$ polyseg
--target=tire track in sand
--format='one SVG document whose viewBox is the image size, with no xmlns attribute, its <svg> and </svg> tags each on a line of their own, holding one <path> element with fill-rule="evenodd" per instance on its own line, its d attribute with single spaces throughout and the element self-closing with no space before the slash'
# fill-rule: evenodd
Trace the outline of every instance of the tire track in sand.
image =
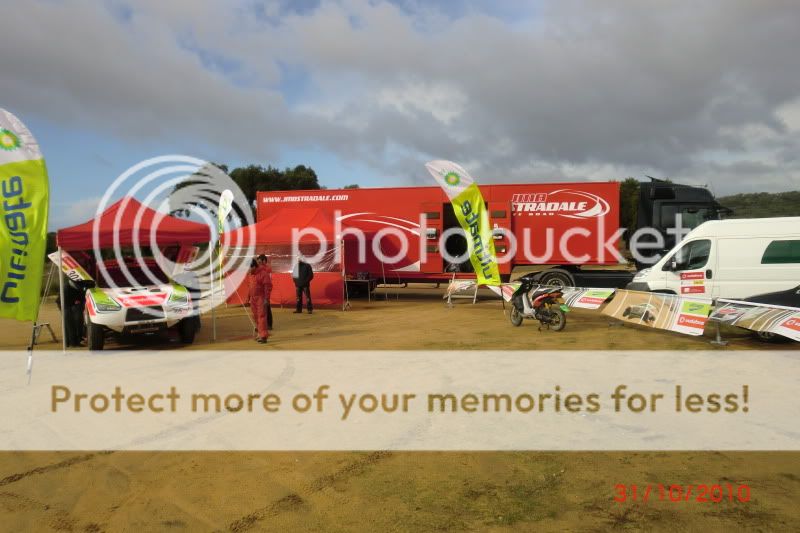
<svg viewBox="0 0 800 533">
<path fill-rule="evenodd" d="M 334 472 L 317 478 L 309 483 L 305 491 L 291 492 L 285 496 L 247 514 L 229 524 L 227 530 L 236 533 L 247 531 L 253 527 L 259 522 L 286 512 L 294 511 L 303 506 L 309 497 L 339 482 L 361 475 L 370 467 L 383 460 L 393 456 L 392 452 L 384 451 L 377 451 L 368 454 L 348 464 Z"/>
</svg>

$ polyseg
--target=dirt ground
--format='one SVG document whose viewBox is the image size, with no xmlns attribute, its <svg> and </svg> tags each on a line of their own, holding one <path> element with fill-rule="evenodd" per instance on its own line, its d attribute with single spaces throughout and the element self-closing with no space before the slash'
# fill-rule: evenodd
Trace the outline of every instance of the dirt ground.
<svg viewBox="0 0 800 533">
<path fill-rule="evenodd" d="M 470 294 L 454 300 L 450 309 L 442 298 L 444 288 L 421 285 L 413 288 L 379 289 L 371 302 L 364 299 L 353 300 L 351 309 L 344 312 L 338 309 L 316 309 L 313 315 L 295 315 L 292 308 L 274 308 L 274 329 L 267 345 L 263 347 L 253 341 L 252 326 L 246 308 L 233 307 L 217 309 L 217 342 L 212 342 L 211 316 L 203 315 L 203 325 L 193 346 L 182 346 L 174 333 L 165 337 L 117 339 L 107 343 L 108 350 L 146 347 L 154 349 L 278 349 L 301 350 L 357 349 L 448 350 L 478 349 L 523 350 L 657 350 L 710 349 L 715 331 L 709 327 L 705 337 L 694 337 L 622 324 L 596 311 L 573 309 L 568 315 L 567 328 L 561 332 L 539 331 L 535 322 L 526 320 L 520 328 L 512 327 L 500 299 L 488 291 L 481 291 L 474 306 Z M 722 337 L 731 344 L 721 349 L 800 349 L 800 343 L 768 344 L 754 339 L 747 331 L 735 328 L 725 330 Z M 0 320 L 0 349 L 24 349 L 29 342 L 30 328 L 15 322 Z M 40 321 L 51 324 L 60 342 L 60 316 L 54 304 L 50 302 L 42 308 Z M 41 334 L 38 346 L 42 349 L 59 349 L 61 344 L 53 342 L 45 329 Z"/>
<path fill-rule="evenodd" d="M 709 530 L 800 531 L 797 497 L 800 492 L 800 453 L 754 452 L 640 452 L 588 452 L 441 453 L 437 452 L 263 453 L 206 453 L 94 452 L 8 452 L 0 454 L 0 530 L 77 531 L 502 531 Z M 146 338 L 144 344 L 153 349 L 344 349 L 466 349 L 597 350 L 709 349 L 713 334 L 698 338 L 625 326 L 610 326 L 607 317 L 592 311 L 571 311 L 564 332 L 539 331 L 531 321 L 513 329 L 498 300 L 483 295 L 476 304 L 460 299 L 449 309 L 440 298 L 444 289 L 424 288 L 382 291 L 374 301 L 356 300 L 349 311 L 319 309 L 312 315 L 293 315 L 290 309 L 275 309 L 275 330 L 266 347 L 253 342 L 250 321 L 241 307 L 219 310 L 216 342 L 211 343 L 211 324 L 207 316 L 195 345 L 183 348 L 175 338 Z M 752 490 L 752 501 L 712 503 L 682 502 L 614 503 L 614 485 L 619 484 L 748 484 Z M 742 331 L 723 331 L 730 344 L 718 350 L 799 349 L 800 344 L 764 345 Z M 0 349 L 24 348 L 31 332 L 27 326 L 0 320 Z M 42 321 L 50 321 L 60 339 L 57 310 L 49 303 L 43 310 Z M 45 330 L 40 339 L 40 349 L 58 349 Z M 138 343 L 111 342 L 109 348 L 142 347 Z"/>
</svg>

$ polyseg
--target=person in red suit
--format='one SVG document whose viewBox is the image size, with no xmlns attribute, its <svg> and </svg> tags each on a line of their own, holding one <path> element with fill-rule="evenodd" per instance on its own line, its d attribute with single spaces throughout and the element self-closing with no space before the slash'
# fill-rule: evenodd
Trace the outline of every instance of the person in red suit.
<svg viewBox="0 0 800 533">
<path fill-rule="evenodd" d="M 262 343 L 266 343 L 269 336 L 269 332 L 267 325 L 265 302 L 268 302 L 272 288 L 271 277 L 269 271 L 258 263 L 259 262 L 253 259 L 249 275 L 249 292 L 250 308 L 257 331 L 257 342 Z"/>
</svg>

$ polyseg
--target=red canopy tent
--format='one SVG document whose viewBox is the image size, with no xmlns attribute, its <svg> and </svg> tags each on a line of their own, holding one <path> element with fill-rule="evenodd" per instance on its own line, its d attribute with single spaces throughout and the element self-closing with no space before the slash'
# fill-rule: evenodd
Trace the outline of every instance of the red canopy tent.
<svg viewBox="0 0 800 533">
<path fill-rule="evenodd" d="M 315 306 L 333 307 L 342 305 L 344 301 L 344 277 L 340 258 L 344 257 L 344 253 L 336 254 L 341 243 L 337 242 L 336 227 L 333 213 L 319 208 L 283 208 L 257 223 L 225 233 L 221 238 L 223 245 L 230 247 L 230 254 L 235 256 L 237 247 L 244 248 L 251 237 L 255 241 L 255 253 L 270 255 L 273 272 L 273 289 L 271 299 L 271 305 L 295 305 L 295 290 L 291 272 L 293 266 L 292 247 L 294 231 L 312 227 L 315 232 L 302 235 L 299 240 L 300 251 L 307 257 L 315 255 L 323 244 L 328 250 L 321 260 L 312 265 L 315 274 L 311 285 L 312 299 Z M 247 286 L 246 282 L 237 287 L 226 287 L 230 304 L 242 304 L 247 302 Z"/>
<path fill-rule="evenodd" d="M 98 231 L 98 244 L 100 248 L 109 248 L 114 246 L 114 237 L 116 233 L 119 246 L 130 246 L 137 242 L 144 246 L 191 244 L 209 242 L 211 237 L 210 227 L 204 224 L 181 219 L 164 214 L 145 206 L 133 197 L 125 197 L 112 205 L 97 217 L 81 224 L 58 230 L 56 237 L 57 245 L 64 251 L 88 250 L 94 248 L 93 235 L 96 222 Z M 154 228 L 155 240 L 151 239 L 151 232 Z"/>
<path fill-rule="evenodd" d="M 57 230 L 56 237 L 60 264 L 62 251 L 78 251 L 113 247 L 115 243 L 122 247 L 132 246 L 136 243 L 153 248 L 175 245 L 188 245 L 209 242 L 211 238 L 211 230 L 207 225 L 170 216 L 151 209 L 132 197 L 125 197 L 110 206 L 98 216 L 86 222 L 70 227 Z M 62 301 L 64 297 L 62 276 L 59 276 L 59 291 Z M 65 317 L 62 313 L 62 331 L 66 331 Z M 97 230 L 97 242 L 94 241 L 95 226 Z M 63 348 L 66 352 L 66 335 Z"/>
</svg>

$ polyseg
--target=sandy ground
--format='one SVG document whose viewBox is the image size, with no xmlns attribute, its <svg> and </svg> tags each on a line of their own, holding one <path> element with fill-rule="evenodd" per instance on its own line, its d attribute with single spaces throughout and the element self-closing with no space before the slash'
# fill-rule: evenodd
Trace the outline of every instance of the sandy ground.
<svg viewBox="0 0 800 533">
<path fill-rule="evenodd" d="M 0 454 L 0 531 L 212 531 L 216 530 L 333 531 L 541 531 L 666 530 L 800 530 L 797 496 L 800 491 L 800 453 L 599 453 L 425 453 L 371 452 L 331 453 L 147 453 L 121 452 L 51 453 L 9 452 Z M 482 298 L 473 306 L 469 300 L 458 300 L 451 310 L 441 300 L 442 289 L 395 290 L 373 302 L 355 301 L 351 311 L 318 310 L 312 315 L 292 315 L 290 309 L 275 309 L 275 331 L 264 351 L 287 349 L 590 349 L 708 349 L 711 338 L 696 338 L 627 326 L 610 328 L 608 319 L 597 312 L 573 311 L 564 332 L 539 331 L 531 321 L 513 329 L 498 300 Z M 614 484 L 653 484 L 746 483 L 752 487 L 751 503 L 652 502 L 619 504 L 613 501 Z M 155 349 L 255 349 L 251 324 L 242 309 L 232 308 L 219 311 L 217 342 L 211 343 L 211 325 L 207 317 L 195 345 L 183 348 L 176 339 L 146 338 L 145 344 Z M 31 329 L 19 323 L 0 321 L 0 349 L 23 348 Z M 740 331 L 725 331 L 731 345 L 719 350 L 770 348 Z M 60 340 L 57 311 L 51 303 L 43 311 L 42 320 L 52 322 Z M 39 342 L 42 349 L 57 348 L 45 330 Z M 799 344 L 777 345 L 780 349 L 799 349 Z M 141 346 L 114 342 L 109 348 Z"/>
</svg>

